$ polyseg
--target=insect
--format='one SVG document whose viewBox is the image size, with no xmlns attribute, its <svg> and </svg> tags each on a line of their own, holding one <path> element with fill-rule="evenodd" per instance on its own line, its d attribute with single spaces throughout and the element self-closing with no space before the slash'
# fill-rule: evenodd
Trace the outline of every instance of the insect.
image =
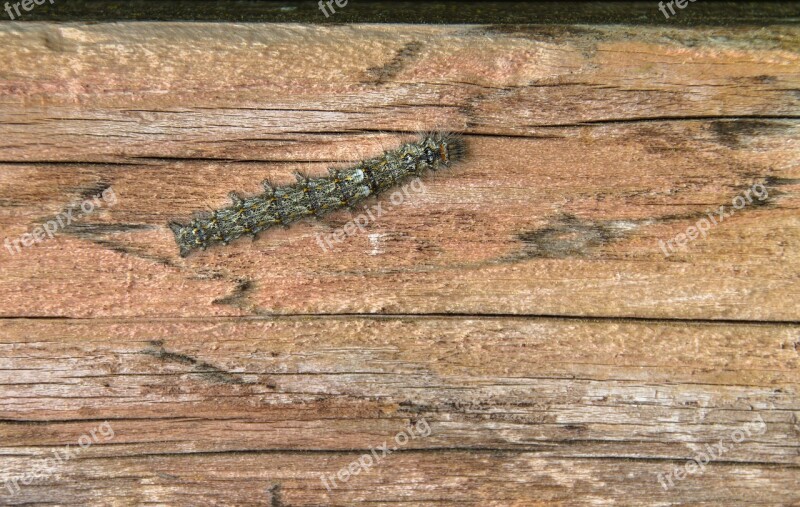
<svg viewBox="0 0 800 507">
<path fill-rule="evenodd" d="M 415 142 L 407 143 L 396 149 L 387 151 L 377 157 L 362 161 L 351 167 L 340 169 L 330 169 L 327 177 L 310 177 L 296 172 L 297 183 L 276 188 L 268 181 L 262 182 L 266 192 L 246 199 L 233 191 L 230 195 L 232 204 L 227 207 L 195 216 L 188 225 L 172 222 L 168 224 L 173 232 L 182 257 L 199 248 L 204 249 L 216 243 L 226 244 L 241 236 L 250 235 L 254 237 L 260 232 L 277 225 L 285 226 L 307 217 L 320 217 L 328 213 L 345 207 L 352 208 L 371 195 L 378 195 L 412 177 L 419 176 L 428 171 L 436 171 L 450 166 L 452 162 L 462 159 L 466 154 L 466 144 L 461 136 L 447 132 L 434 132 L 423 135 Z"/>
</svg>

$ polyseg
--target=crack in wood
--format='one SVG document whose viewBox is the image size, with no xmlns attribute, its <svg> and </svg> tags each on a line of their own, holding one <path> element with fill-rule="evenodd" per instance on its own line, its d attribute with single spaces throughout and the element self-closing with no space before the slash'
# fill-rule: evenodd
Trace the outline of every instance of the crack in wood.
<svg viewBox="0 0 800 507">
<path fill-rule="evenodd" d="M 167 362 L 174 362 L 192 366 L 193 373 L 197 373 L 202 377 L 214 382 L 228 384 L 247 384 L 240 376 L 185 354 L 167 351 L 163 345 L 163 341 L 159 340 L 149 342 L 151 346 L 140 353 L 152 356 Z"/>
</svg>

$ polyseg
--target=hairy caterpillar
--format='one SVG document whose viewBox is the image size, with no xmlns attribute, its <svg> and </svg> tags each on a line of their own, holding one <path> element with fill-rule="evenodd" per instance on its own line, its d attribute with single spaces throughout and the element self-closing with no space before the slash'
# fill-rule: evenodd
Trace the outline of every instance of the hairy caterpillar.
<svg viewBox="0 0 800 507">
<path fill-rule="evenodd" d="M 380 156 L 360 162 L 354 166 L 342 169 L 330 169 L 328 177 L 310 177 L 296 172 L 297 183 L 276 188 L 267 181 L 263 182 L 265 193 L 244 199 L 233 191 L 230 195 L 233 205 L 197 216 L 188 224 L 184 225 L 174 222 L 169 223 L 183 258 L 196 248 L 204 249 L 215 243 L 226 243 L 245 235 L 254 235 L 275 225 L 286 226 L 305 217 L 313 216 L 318 217 L 344 207 L 353 207 L 371 195 L 377 195 L 413 176 L 418 176 L 429 170 L 436 171 L 462 158 L 466 153 L 466 144 L 460 136 L 446 132 L 434 132 L 422 136 L 418 141 L 405 144 L 398 149 L 387 151 Z"/>
</svg>

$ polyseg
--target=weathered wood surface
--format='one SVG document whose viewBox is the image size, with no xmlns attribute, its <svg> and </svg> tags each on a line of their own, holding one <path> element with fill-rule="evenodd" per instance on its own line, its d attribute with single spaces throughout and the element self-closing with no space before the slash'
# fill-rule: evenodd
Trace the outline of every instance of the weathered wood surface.
<svg viewBox="0 0 800 507">
<path fill-rule="evenodd" d="M 116 434 L 1 502 L 56 504 L 316 505 L 389 504 L 793 504 L 800 502 L 799 295 L 800 241 L 800 30 L 793 26 L 702 28 L 611 26 L 426 26 L 145 23 L 89 24 L 0 24 L 0 226 L 5 238 L 17 238 L 89 196 L 111 188 L 118 199 L 32 247 L 0 255 L 0 481 L 19 477 L 40 460 L 107 420 Z M 294 169 L 314 174 L 379 152 L 431 127 L 465 132 L 471 155 L 395 207 L 383 197 L 383 215 L 327 252 L 318 247 L 316 237 L 333 233 L 360 212 L 345 212 L 181 258 L 165 223 L 226 203 L 229 190 L 256 193 L 263 178 L 289 183 Z M 421 419 L 430 423 L 431 435 L 414 440 L 370 470 L 329 491 L 319 481 Z M 667 258 L 659 245 L 756 185 L 763 185 L 770 197 L 746 206 Z M 765 428 L 665 491 L 656 479 L 756 418 Z"/>
<path fill-rule="evenodd" d="M 124 493 L 125 502 L 173 502 L 180 493 L 189 503 L 218 497 L 222 503 L 262 502 L 267 488 L 280 485 L 285 505 L 400 500 L 411 502 L 493 498 L 501 505 L 560 500 L 632 503 L 674 499 L 747 501 L 764 494 L 773 502 L 797 501 L 798 468 L 798 325 L 748 325 L 588 321 L 584 319 L 322 318 L 251 320 L 210 318 L 143 322 L 15 320 L 4 324 L 1 350 L 4 391 L 2 406 L 6 472 L 15 476 L 62 444 L 75 441 L 101 420 L 109 420 L 115 435 L 107 444 L 90 447 L 84 460 L 67 463 L 56 479 L 24 488 L 26 501 L 49 502 L 57 491 L 76 501 Z M 430 435 L 415 440 L 371 471 L 328 494 L 318 474 L 331 474 L 421 418 L 429 424 Z M 690 476 L 665 493 L 656 477 L 753 421 L 759 416 L 765 423 L 764 431 L 731 447 L 700 476 Z"/>
<path fill-rule="evenodd" d="M 13 239 L 82 196 L 110 185 L 120 200 L 116 206 L 87 217 L 58 237 L 3 259 L 3 268 L 11 272 L 0 289 L 4 316 L 186 316 L 306 313 L 392 313 L 543 314 L 722 319 L 793 320 L 798 314 L 798 138 L 798 31 L 790 28 L 693 30 L 611 28 L 505 31 L 483 27 L 287 26 L 100 25 L 60 26 L 34 24 L 4 28 L 3 47 L 18 48 L 6 55 L 2 112 L 3 230 Z M 229 190 L 257 193 L 262 178 L 288 182 L 294 169 L 317 174 L 336 161 L 361 159 L 402 141 L 402 133 L 435 127 L 466 131 L 471 151 L 469 160 L 428 183 L 426 195 L 414 195 L 399 209 L 392 209 L 331 252 L 318 247 L 315 235 L 330 233 L 353 218 L 346 213 L 180 260 L 166 221 L 225 204 Z M 765 184 L 773 194 L 762 206 L 749 206 L 683 251 L 667 259 L 658 246 L 756 183 Z"/>
</svg>

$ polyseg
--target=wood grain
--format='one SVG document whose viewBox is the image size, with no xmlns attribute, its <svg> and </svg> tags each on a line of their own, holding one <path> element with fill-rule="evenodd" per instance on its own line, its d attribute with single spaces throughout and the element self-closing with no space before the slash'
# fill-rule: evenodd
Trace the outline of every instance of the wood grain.
<svg viewBox="0 0 800 507">
<path fill-rule="evenodd" d="M 0 481 L 17 480 L 43 459 L 108 420 L 115 433 L 11 496 L 0 483 L 0 503 L 60 505 L 391 505 L 800 504 L 799 296 L 800 248 L 800 30 L 794 25 L 683 28 L 627 25 L 343 25 L 124 22 L 120 23 L 0 23 L 0 231 L 11 241 L 109 189 L 118 199 L 58 230 L 54 237 L 14 253 L 0 246 Z M 318 243 L 363 213 L 358 208 L 180 258 L 167 223 L 227 204 L 227 192 L 259 193 L 261 179 L 289 183 L 295 170 L 313 174 L 371 156 L 433 128 L 464 132 L 469 157 L 393 205 L 388 195 L 366 205 L 382 215 L 326 251 Z M 328 491 L 321 480 L 423 419 L 431 435 L 413 440 L 370 470 Z M 764 431 L 731 446 L 703 470 L 664 489 L 658 479 L 756 419 L 764 420 Z M 660 246 L 721 207 L 734 214 L 668 257 Z M 731 204 L 756 184 L 769 194 L 735 211 Z"/>
<path fill-rule="evenodd" d="M 786 482 L 797 481 L 800 404 L 797 397 L 798 325 L 746 325 L 588 321 L 584 319 L 306 318 L 265 319 L 177 319 L 165 321 L 6 321 L 2 331 L 2 431 L 7 442 L 4 468 L 13 477 L 59 444 L 74 442 L 104 419 L 112 425 L 115 438 L 90 447 L 78 462 L 65 464 L 65 478 L 23 488 L 27 502 L 49 502 L 52 488 L 64 488 L 75 501 L 91 498 L 110 487 L 137 492 L 125 501 L 173 502 L 177 490 L 193 503 L 211 493 L 204 485 L 190 491 L 186 482 L 222 481 L 223 488 L 240 490 L 222 503 L 258 502 L 267 486 L 281 484 L 284 505 L 383 501 L 404 488 L 388 477 L 399 475 L 427 486 L 408 488 L 406 502 L 430 500 L 425 491 L 457 503 L 447 484 L 469 487 L 475 499 L 497 486 L 516 504 L 560 499 L 576 486 L 573 468 L 588 476 L 579 493 L 611 502 L 637 490 L 668 499 L 656 478 L 704 450 L 704 444 L 730 440 L 732 433 L 760 418 L 765 424 L 761 433 L 732 446 L 700 476 L 685 479 L 668 492 L 696 500 L 697 482 L 725 498 L 744 500 L 752 497 L 728 485 L 733 473 L 758 474 L 774 501 L 800 500 Z M 431 428 L 428 437 L 415 439 L 358 480 L 327 493 L 318 476 L 332 473 L 421 419 Z M 607 481 L 623 483 L 619 491 L 600 493 L 595 489 Z M 432 464 L 441 461 L 461 464 L 447 472 Z M 142 481 L 142 488 L 119 480 Z"/>
<path fill-rule="evenodd" d="M 798 96 L 797 32 L 790 28 L 680 31 L 642 28 L 637 37 L 620 28 L 596 28 L 586 31 L 508 31 L 479 27 L 338 27 L 135 24 L 127 25 L 28 25 L 3 31 L 4 45 L 27 49 L 8 55 L 3 112 L 3 194 L 9 196 L 0 216 L 7 237 L 16 238 L 94 189 L 111 186 L 119 197 L 119 204 L 90 216 L 53 239 L 2 260 L 12 274 L 0 288 L 3 315 L 79 317 L 328 313 L 429 313 L 571 315 L 787 321 L 797 317 L 797 274 Z M 467 162 L 427 184 L 427 193 L 413 196 L 328 252 L 319 248 L 316 235 L 333 233 L 356 215 L 346 213 L 180 260 L 166 222 L 225 204 L 229 190 L 256 193 L 265 176 L 285 183 L 298 168 L 313 174 L 399 144 L 409 132 L 437 126 L 466 132 L 471 154 Z M 772 194 L 763 206 L 749 206 L 688 248 L 666 259 L 659 246 L 758 182 Z M 420 46 L 401 68 L 394 55 L 413 42 Z M 22 59 L 36 59 L 40 66 L 25 66 Z"/>
</svg>

